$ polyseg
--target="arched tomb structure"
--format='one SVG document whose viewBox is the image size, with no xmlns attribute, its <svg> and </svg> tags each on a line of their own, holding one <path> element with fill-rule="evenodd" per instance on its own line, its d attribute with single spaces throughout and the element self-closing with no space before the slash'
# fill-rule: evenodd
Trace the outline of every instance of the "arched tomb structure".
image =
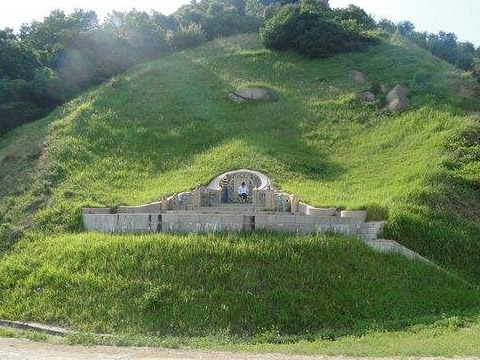
<svg viewBox="0 0 480 360">
<path fill-rule="evenodd" d="M 168 197 L 164 197 L 161 201 L 140 206 L 122 206 L 114 208 L 83 208 L 83 222 L 87 230 L 111 233 L 118 232 L 169 232 L 176 233 L 193 232 L 198 233 L 236 231 L 252 231 L 257 230 L 302 233 L 332 232 L 358 236 L 367 240 L 375 240 L 381 229 L 381 222 L 366 222 L 366 211 L 338 211 L 334 208 L 316 208 L 300 201 L 298 196 L 286 193 L 277 189 L 267 175 L 260 172 L 246 169 L 240 169 L 222 174 L 214 178 L 208 185 L 198 186 L 193 190 L 178 193 Z M 244 182 L 248 185 L 249 197 L 245 204 L 239 200 L 237 189 Z"/>
</svg>

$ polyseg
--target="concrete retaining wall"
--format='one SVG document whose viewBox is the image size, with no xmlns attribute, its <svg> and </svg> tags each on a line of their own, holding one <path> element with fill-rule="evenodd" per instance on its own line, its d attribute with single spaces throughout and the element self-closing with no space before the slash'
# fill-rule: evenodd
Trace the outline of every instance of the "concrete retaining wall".
<svg viewBox="0 0 480 360">
<path fill-rule="evenodd" d="M 388 253 L 397 253 L 402 255 L 406 257 L 411 260 L 418 260 L 429 264 L 433 264 L 429 260 L 423 257 L 417 253 L 392 240 L 377 239 L 372 241 L 366 241 L 366 244 L 376 251 Z"/>
<path fill-rule="evenodd" d="M 355 235 L 362 236 L 368 223 L 356 218 L 343 218 L 335 216 L 318 217 L 314 216 L 287 214 L 211 214 L 188 212 L 182 213 L 160 213 L 143 214 L 133 213 L 111 214 L 92 214 L 84 213 L 83 218 L 86 229 L 90 231 L 96 231 L 109 233 L 118 232 L 167 232 L 180 233 L 191 232 L 198 233 L 221 232 L 236 232 L 257 230 L 274 231 L 294 233 L 319 233 L 330 232 L 348 235 Z"/>
<path fill-rule="evenodd" d="M 121 214 L 83 214 L 83 221 L 86 229 L 88 230 L 108 233 L 119 232 L 155 232 L 159 230 L 158 214 L 127 214 L 123 213 Z"/>
<path fill-rule="evenodd" d="M 244 232 L 257 230 L 307 234 L 312 233 L 324 233 L 328 232 L 360 237 L 370 247 L 381 252 L 399 253 L 410 259 L 416 259 L 428 263 L 429 261 L 398 243 L 390 240 L 378 240 L 384 222 L 367 222 L 363 220 L 363 216 L 344 217 L 336 216 L 315 216 L 275 213 L 256 213 L 246 214 L 224 213 L 197 213 L 193 211 L 161 213 L 122 213 L 118 214 L 102 213 L 90 213 L 86 208 L 83 215 L 84 226 L 87 230 L 108 233 L 146 233 L 150 232 L 189 233 L 238 232 Z"/>
</svg>

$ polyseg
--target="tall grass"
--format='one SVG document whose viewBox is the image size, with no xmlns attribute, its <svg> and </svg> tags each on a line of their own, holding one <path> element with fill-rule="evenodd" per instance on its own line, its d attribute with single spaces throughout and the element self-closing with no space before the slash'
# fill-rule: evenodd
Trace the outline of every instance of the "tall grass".
<svg viewBox="0 0 480 360">
<path fill-rule="evenodd" d="M 398 255 L 384 255 L 373 252 L 355 238 L 347 239 L 336 236 L 301 236 L 258 233 L 247 235 L 125 235 L 85 234 L 50 237 L 41 236 L 23 243 L 0 263 L 0 317 L 56 323 L 87 331 L 118 332 L 165 335 L 204 336 L 224 331 L 232 335 L 253 336 L 272 331 L 285 335 L 312 334 L 334 336 L 371 329 L 399 328 L 447 314 L 460 314 L 479 304 L 478 296 L 474 288 L 428 265 L 410 261 Z"/>
</svg>

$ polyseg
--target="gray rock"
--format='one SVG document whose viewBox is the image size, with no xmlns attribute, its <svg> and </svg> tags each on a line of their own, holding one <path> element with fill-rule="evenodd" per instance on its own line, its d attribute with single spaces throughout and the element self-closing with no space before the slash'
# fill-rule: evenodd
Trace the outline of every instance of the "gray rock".
<svg viewBox="0 0 480 360">
<path fill-rule="evenodd" d="M 386 84 L 382 84 L 380 88 L 381 88 L 382 93 L 387 94 L 392 90 L 392 87 L 391 86 Z"/>
<path fill-rule="evenodd" d="M 387 94 L 386 105 L 385 110 L 390 111 L 398 111 L 406 109 L 408 106 L 407 89 L 401 85 L 397 85 Z"/>
<path fill-rule="evenodd" d="M 234 93 L 229 94 L 229 98 L 233 101 L 237 102 L 246 101 L 258 101 L 273 102 L 278 100 L 278 95 L 272 90 L 267 88 L 255 87 L 244 87 L 236 89 Z"/>
<path fill-rule="evenodd" d="M 365 91 L 360 93 L 356 95 L 357 100 L 364 102 L 371 102 L 375 101 L 376 98 L 374 94 L 370 91 Z"/>
<path fill-rule="evenodd" d="M 246 101 L 245 99 L 236 95 L 237 94 L 233 93 L 234 92 L 228 94 L 228 98 L 233 102 L 237 103 L 241 103 Z"/>
<path fill-rule="evenodd" d="M 361 72 L 357 70 L 355 70 L 350 72 L 350 78 L 356 83 L 360 85 L 362 85 L 366 83 L 368 81 L 366 75 Z"/>
</svg>

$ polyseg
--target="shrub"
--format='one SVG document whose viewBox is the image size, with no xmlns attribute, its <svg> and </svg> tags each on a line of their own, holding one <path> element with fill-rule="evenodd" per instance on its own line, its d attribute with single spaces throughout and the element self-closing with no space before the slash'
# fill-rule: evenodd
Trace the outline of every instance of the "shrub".
<svg viewBox="0 0 480 360">
<path fill-rule="evenodd" d="M 351 21 L 354 22 L 364 30 L 375 30 L 377 27 L 375 20 L 369 15 L 361 8 L 354 5 L 350 5 L 346 8 L 340 9 L 336 9 L 333 11 L 336 19 L 342 22 L 344 21 L 349 22 Z"/>
<path fill-rule="evenodd" d="M 262 41 L 267 48 L 279 50 L 286 50 L 291 49 L 310 57 L 326 57 L 337 53 L 359 49 L 366 43 L 373 40 L 352 24 L 353 20 L 342 22 L 338 22 L 332 15 L 331 11 L 327 10 L 320 6 L 315 6 L 303 3 L 284 6 L 276 15 L 265 24 L 261 31 L 261 37 Z"/>
<path fill-rule="evenodd" d="M 180 50 L 196 46 L 201 44 L 207 41 L 205 33 L 202 29 L 200 25 L 193 23 L 188 26 L 182 26 L 176 31 L 170 31 L 167 36 L 167 40 L 169 44 L 172 48 L 176 50 Z"/>
</svg>

